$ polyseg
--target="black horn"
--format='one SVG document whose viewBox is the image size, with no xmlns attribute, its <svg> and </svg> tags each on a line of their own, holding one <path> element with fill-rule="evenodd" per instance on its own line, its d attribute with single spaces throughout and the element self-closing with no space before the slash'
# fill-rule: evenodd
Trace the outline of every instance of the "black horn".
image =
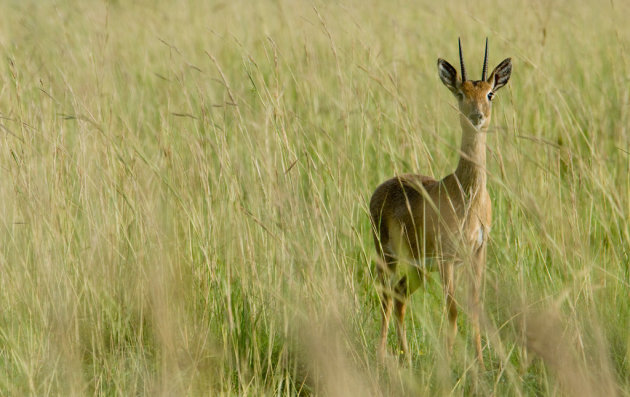
<svg viewBox="0 0 630 397">
<path fill-rule="evenodd" d="M 486 38 L 485 52 L 484 59 L 483 67 L 482 71 L 482 75 L 481 80 L 484 81 L 486 80 L 487 71 L 488 51 L 488 38 Z"/>
<path fill-rule="evenodd" d="M 459 37 L 458 39 L 459 49 L 459 53 L 461 69 L 462 78 L 462 82 L 466 81 L 466 75 L 463 57 L 462 52 L 461 41 Z"/>
</svg>

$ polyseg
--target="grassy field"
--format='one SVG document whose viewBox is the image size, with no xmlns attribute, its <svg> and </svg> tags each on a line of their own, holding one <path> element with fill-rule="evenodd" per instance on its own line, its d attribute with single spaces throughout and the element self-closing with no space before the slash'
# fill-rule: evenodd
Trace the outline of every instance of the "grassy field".
<svg viewBox="0 0 630 397">
<path fill-rule="evenodd" d="M 28 1 L 6 0 L 0 7 L 0 308 L 0 395 L 467 395 L 526 396 L 549 395 L 630 395 L 630 31 L 628 2 L 481 1 L 465 2 L 347 0 L 340 4 L 300 1 Z M 510 83 L 496 96 L 488 150 L 489 186 L 494 212 L 485 283 L 483 313 L 485 372 L 476 365 L 470 325 L 464 306 L 453 356 L 448 361 L 443 347 L 444 307 L 439 277 L 434 275 L 423 292 L 414 295 L 407 315 L 412 365 L 399 365 L 394 356 L 381 365 L 375 360 L 381 310 L 374 282 L 375 255 L 366 205 L 375 186 L 396 173 L 419 172 L 439 178 L 455 170 L 461 133 L 454 99 L 438 79 L 436 59 L 442 57 L 457 65 L 457 36 L 462 37 L 469 75 L 480 76 L 485 36 L 490 40 L 490 68 L 511 55 L 514 67 Z"/>
</svg>

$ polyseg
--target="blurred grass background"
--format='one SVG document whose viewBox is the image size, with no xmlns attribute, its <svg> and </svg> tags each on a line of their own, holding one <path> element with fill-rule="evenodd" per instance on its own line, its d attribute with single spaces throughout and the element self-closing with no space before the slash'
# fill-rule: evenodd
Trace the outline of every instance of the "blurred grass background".
<svg viewBox="0 0 630 397">
<path fill-rule="evenodd" d="M 629 84 L 630 6 L 627 2 L 507 1 L 456 2 L 347 0 L 339 3 L 295 1 L 8 1 L 0 5 L 0 170 L 0 395 L 630 395 L 630 181 Z M 510 84 L 497 95 L 488 145 L 489 188 L 495 209 L 487 265 L 484 314 L 486 372 L 477 368 L 466 315 L 460 316 L 458 341 L 450 363 L 442 350 L 443 297 L 437 276 L 412 299 L 408 319 L 412 366 L 399 366 L 394 358 L 379 366 L 374 355 L 381 317 L 373 276 L 375 256 L 366 203 L 377 184 L 396 173 L 415 172 L 440 177 L 452 172 L 457 161 L 460 133 L 454 99 L 437 78 L 436 58 L 457 62 L 457 36 L 462 37 L 469 75 L 480 76 L 485 36 L 490 38 L 490 68 L 512 56 L 514 67 Z"/>
</svg>

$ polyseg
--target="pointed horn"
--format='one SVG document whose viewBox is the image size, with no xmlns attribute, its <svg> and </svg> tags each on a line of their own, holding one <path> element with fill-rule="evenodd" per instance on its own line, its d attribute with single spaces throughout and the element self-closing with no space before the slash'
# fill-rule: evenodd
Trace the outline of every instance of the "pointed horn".
<svg viewBox="0 0 630 397">
<path fill-rule="evenodd" d="M 458 39 L 459 49 L 459 53 L 461 69 L 462 78 L 462 82 L 466 81 L 466 75 L 463 57 L 462 52 L 461 41 L 459 37 Z"/>
<path fill-rule="evenodd" d="M 482 72 L 482 76 L 481 80 L 484 81 L 486 80 L 487 71 L 488 51 L 488 39 L 486 36 L 486 40 L 485 51 L 484 60 Z"/>
</svg>

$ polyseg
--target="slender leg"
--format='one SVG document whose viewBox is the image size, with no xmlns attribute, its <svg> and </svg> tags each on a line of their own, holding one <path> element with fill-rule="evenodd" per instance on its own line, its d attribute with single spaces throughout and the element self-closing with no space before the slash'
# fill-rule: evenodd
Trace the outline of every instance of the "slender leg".
<svg viewBox="0 0 630 397">
<path fill-rule="evenodd" d="M 481 296 L 483 284 L 483 277 L 485 268 L 486 250 L 484 244 L 476 254 L 474 260 L 474 267 L 472 295 L 472 301 L 473 305 L 472 310 L 472 322 L 474 333 L 474 339 L 478 362 L 482 368 L 485 368 L 482 351 L 480 323 L 481 300 Z"/>
<path fill-rule="evenodd" d="M 381 361 L 384 359 L 386 351 L 388 328 L 391 315 L 392 311 L 392 299 L 391 294 L 384 289 L 382 293 L 382 320 L 380 341 L 378 349 L 378 356 Z M 384 285 L 383 288 L 387 288 Z"/>
<path fill-rule="evenodd" d="M 379 344 L 377 352 L 380 361 L 383 361 L 386 354 L 387 344 L 387 337 L 390 319 L 392 314 L 393 302 L 392 295 L 395 291 L 392 290 L 390 281 L 391 273 L 396 266 L 396 262 L 393 256 L 387 252 L 382 252 L 382 257 L 383 261 L 379 264 L 377 271 L 378 282 L 379 286 L 382 290 L 381 295 L 382 317 L 381 332 Z"/>
<path fill-rule="evenodd" d="M 408 347 L 404 319 L 406 311 L 407 299 L 407 280 L 405 276 L 396 286 L 394 299 L 395 305 L 396 329 L 401 351 L 401 359 L 409 359 Z"/>
<path fill-rule="evenodd" d="M 454 263 L 450 262 L 444 262 L 440 268 L 440 272 L 446 301 L 446 306 L 448 322 L 448 326 L 446 342 L 447 351 L 449 356 L 451 355 L 456 334 L 457 334 L 457 315 L 458 315 L 456 303 L 454 295 L 455 288 L 454 271 Z"/>
</svg>

